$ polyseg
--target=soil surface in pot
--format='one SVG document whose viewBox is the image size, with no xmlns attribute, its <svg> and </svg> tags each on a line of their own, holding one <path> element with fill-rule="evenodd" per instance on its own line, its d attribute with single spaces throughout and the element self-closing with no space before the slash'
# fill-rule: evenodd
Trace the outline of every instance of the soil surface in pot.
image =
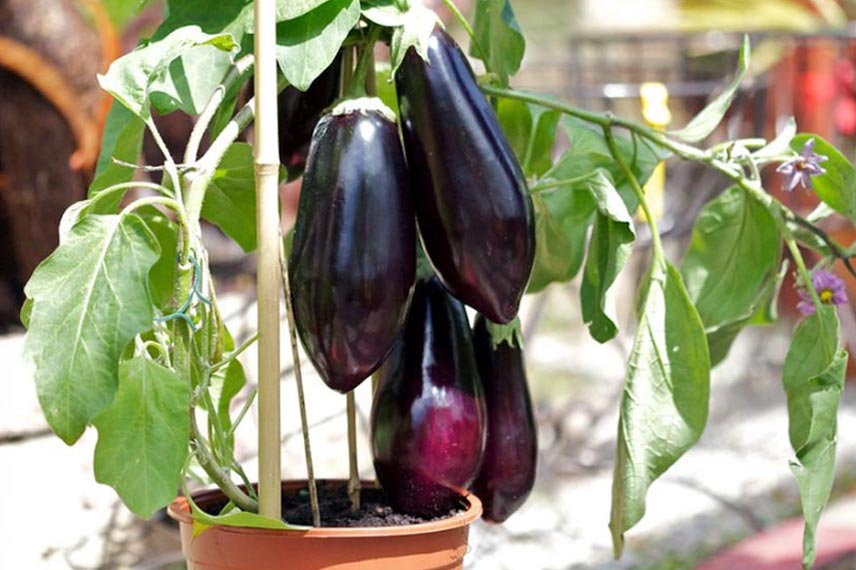
<svg viewBox="0 0 856 570">
<path fill-rule="evenodd" d="M 465 511 L 465 505 L 456 505 L 432 518 L 425 518 L 398 512 L 391 506 L 388 496 L 382 489 L 363 489 L 361 493 L 361 507 L 358 513 L 351 513 L 351 504 L 346 487 L 319 484 L 318 491 L 322 527 L 375 527 L 400 526 L 431 522 L 444 519 Z M 312 526 L 312 517 L 308 489 L 302 488 L 295 494 L 283 493 L 282 506 L 282 518 L 290 524 Z M 215 515 L 225 506 L 224 502 L 198 506 L 210 514 Z"/>
</svg>

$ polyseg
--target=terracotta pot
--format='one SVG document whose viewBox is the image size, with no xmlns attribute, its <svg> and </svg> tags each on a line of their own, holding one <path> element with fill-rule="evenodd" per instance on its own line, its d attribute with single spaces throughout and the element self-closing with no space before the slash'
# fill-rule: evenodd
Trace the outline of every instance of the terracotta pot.
<svg viewBox="0 0 856 570">
<path fill-rule="evenodd" d="M 468 526 L 482 515 L 482 507 L 478 497 L 465 493 L 461 499 L 468 505 L 463 513 L 439 521 L 403 526 L 368 528 L 314 528 L 307 531 L 286 531 L 217 526 L 207 529 L 194 539 L 192 535 L 192 513 L 187 499 L 181 496 L 168 506 L 168 515 L 180 523 L 182 549 L 188 562 L 188 570 L 358 570 L 458 570 L 463 568 L 463 559 L 468 550 Z M 193 500 L 201 507 L 226 500 L 219 489 L 193 494 Z M 283 493 L 295 493 L 306 486 L 305 481 L 288 481 L 283 483 Z M 344 481 L 319 481 L 319 484 L 344 485 Z"/>
</svg>

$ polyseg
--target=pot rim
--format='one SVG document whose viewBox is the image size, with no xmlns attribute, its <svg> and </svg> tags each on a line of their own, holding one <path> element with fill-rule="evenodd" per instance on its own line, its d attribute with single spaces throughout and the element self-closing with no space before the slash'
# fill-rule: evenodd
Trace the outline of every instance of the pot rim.
<svg viewBox="0 0 856 570">
<path fill-rule="evenodd" d="M 467 508 L 463 512 L 435 521 L 405 525 L 376 527 L 314 527 L 307 530 L 266 529 L 219 525 L 215 525 L 219 531 L 244 534 L 267 534 L 285 537 L 330 538 L 350 538 L 417 535 L 446 531 L 470 524 L 482 516 L 482 503 L 477 496 L 460 488 L 461 499 L 467 503 Z M 179 496 L 168 505 L 167 512 L 170 517 L 182 524 L 193 524 L 193 516 L 188 499 L 184 496 Z M 198 504 L 212 501 L 216 499 L 225 499 L 225 495 L 217 488 L 192 493 L 193 500 Z M 305 480 L 287 480 L 282 482 L 283 489 L 307 484 Z M 346 480 L 334 479 L 317 480 L 321 483 L 339 483 L 346 484 Z M 373 488 L 374 482 L 362 481 L 363 488 Z"/>
</svg>

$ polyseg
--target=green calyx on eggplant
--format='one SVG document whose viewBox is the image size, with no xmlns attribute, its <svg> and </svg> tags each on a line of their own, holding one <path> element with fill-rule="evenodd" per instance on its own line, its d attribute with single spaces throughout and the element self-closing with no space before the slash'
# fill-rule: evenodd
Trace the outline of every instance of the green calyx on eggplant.
<svg viewBox="0 0 856 570">
<path fill-rule="evenodd" d="M 520 507 L 531 492 L 535 481 L 537 457 L 537 432 L 527 380 L 523 352 L 519 333 L 511 340 L 504 340 L 496 344 L 485 318 L 479 314 L 473 328 L 473 342 L 479 373 L 484 391 L 487 417 L 487 435 L 484 459 L 472 490 L 483 502 L 483 518 L 488 521 L 500 523 L 504 521 Z"/>
<path fill-rule="evenodd" d="M 409 49 L 395 76 L 405 150 L 414 190 L 414 199 L 420 234 L 427 254 L 443 284 L 458 298 L 495 322 L 507 323 L 515 317 L 530 277 L 535 256 L 535 217 L 524 175 L 489 103 L 481 92 L 467 59 L 453 39 L 440 28 L 435 28 L 426 45 L 428 61 L 423 60 L 414 47 Z"/>
<path fill-rule="evenodd" d="M 481 463 L 485 438 L 485 420 L 484 401 L 464 306 L 449 294 L 435 277 L 417 284 L 403 334 L 389 358 L 378 373 L 379 382 L 371 414 L 371 430 L 374 465 L 380 483 L 398 509 L 417 516 L 435 516 L 455 508 L 459 497 L 475 478 Z"/>
<path fill-rule="evenodd" d="M 342 393 L 352 390 L 382 364 L 401 331 L 415 280 L 416 231 L 408 177 L 397 128 L 378 99 L 360 99 L 340 105 L 320 120 L 313 135 L 300 198 L 289 265 L 289 271 L 297 330 L 308 355 L 328 386 Z"/>
<path fill-rule="evenodd" d="M 287 170 L 289 180 L 294 180 L 303 173 L 307 158 L 309 145 L 314 129 L 325 110 L 334 103 L 339 95 L 341 79 L 341 69 L 342 57 L 341 52 L 321 75 L 316 78 L 305 92 L 289 85 L 278 95 L 278 121 L 280 161 Z"/>
</svg>

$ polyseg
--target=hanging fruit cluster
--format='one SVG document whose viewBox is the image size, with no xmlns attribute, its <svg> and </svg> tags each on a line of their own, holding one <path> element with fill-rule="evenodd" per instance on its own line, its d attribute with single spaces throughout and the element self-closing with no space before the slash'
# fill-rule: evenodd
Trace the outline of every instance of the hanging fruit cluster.
<svg viewBox="0 0 856 570">
<path fill-rule="evenodd" d="M 519 335 L 497 344 L 487 323 L 513 323 L 531 273 L 535 251 L 534 213 L 525 178 L 492 108 L 480 90 L 466 57 L 451 37 L 438 27 L 427 42 L 427 59 L 410 47 L 395 77 L 401 123 L 378 98 L 346 99 L 318 121 L 309 148 L 289 265 L 296 326 L 306 352 L 329 387 L 346 394 L 376 371 L 379 381 L 371 413 L 372 445 L 378 479 L 399 510 L 418 515 L 433 515 L 453 507 L 461 490 L 472 486 L 485 503 L 485 519 L 502 522 L 524 501 L 534 482 L 537 442 Z M 436 275 L 417 278 L 417 236 Z M 473 332 L 469 328 L 464 302 L 480 313 Z"/>
</svg>

